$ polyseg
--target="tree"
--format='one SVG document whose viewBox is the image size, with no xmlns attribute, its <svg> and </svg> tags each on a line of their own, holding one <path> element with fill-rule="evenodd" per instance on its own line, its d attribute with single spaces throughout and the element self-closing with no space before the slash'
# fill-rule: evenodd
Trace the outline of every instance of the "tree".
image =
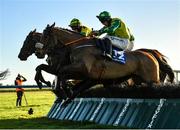
<svg viewBox="0 0 180 130">
<path fill-rule="evenodd" d="M 10 75 L 10 73 L 9 69 L 4 70 L 6 71 L 1 71 L 0 74 L 0 80 L 4 80 L 6 77 Z"/>
</svg>

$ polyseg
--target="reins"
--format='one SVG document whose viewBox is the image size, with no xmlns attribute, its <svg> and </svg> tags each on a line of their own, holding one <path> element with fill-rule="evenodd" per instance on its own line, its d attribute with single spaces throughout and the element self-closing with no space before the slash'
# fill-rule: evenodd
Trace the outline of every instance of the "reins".
<svg viewBox="0 0 180 130">
<path fill-rule="evenodd" d="M 84 37 L 77 39 L 73 41 L 66 43 L 65 42 L 65 46 L 67 46 L 73 44 L 77 44 L 81 41 L 91 39 L 91 37 Z"/>
</svg>

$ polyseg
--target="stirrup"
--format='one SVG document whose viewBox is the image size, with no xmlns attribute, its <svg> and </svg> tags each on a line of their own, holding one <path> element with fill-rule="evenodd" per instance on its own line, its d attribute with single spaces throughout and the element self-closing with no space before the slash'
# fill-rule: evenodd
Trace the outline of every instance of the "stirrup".
<svg viewBox="0 0 180 130">
<path fill-rule="evenodd" d="M 108 58 L 108 59 L 112 60 L 112 56 L 104 51 L 103 54 L 103 56 Z"/>
<path fill-rule="evenodd" d="M 112 59 L 112 56 L 109 54 L 107 53 L 104 55 L 110 59 Z"/>
</svg>

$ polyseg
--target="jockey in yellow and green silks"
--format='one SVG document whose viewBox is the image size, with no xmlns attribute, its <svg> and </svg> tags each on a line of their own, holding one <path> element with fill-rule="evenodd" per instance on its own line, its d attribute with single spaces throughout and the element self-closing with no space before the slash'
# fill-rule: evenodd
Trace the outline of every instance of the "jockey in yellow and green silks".
<svg viewBox="0 0 180 130">
<path fill-rule="evenodd" d="M 82 25 L 79 19 L 73 18 L 71 21 L 69 27 L 70 25 L 71 29 L 75 31 L 80 33 L 81 34 L 85 36 L 89 36 L 91 34 L 92 30 L 91 29 L 87 27 Z"/>
<path fill-rule="evenodd" d="M 133 46 L 134 46 L 133 42 L 134 40 L 134 36 L 131 34 L 129 29 L 123 21 L 119 18 L 111 18 L 111 16 L 109 12 L 105 11 L 101 12 L 98 16 L 96 16 L 104 26 L 105 27 L 101 28 L 98 32 L 95 32 L 99 34 L 97 35 L 100 35 L 104 33 L 107 33 L 107 37 L 106 35 L 105 38 L 108 38 L 114 46 L 123 50 L 132 50 Z"/>
</svg>

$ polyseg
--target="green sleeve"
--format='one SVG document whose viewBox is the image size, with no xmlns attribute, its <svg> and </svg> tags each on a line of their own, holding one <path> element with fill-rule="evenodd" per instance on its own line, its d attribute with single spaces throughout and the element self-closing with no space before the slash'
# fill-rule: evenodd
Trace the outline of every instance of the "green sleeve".
<svg viewBox="0 0 180 130">
<path fill-rule="evenodd" d="M 112 22 L 110 27 L 108 27 L 107 33 L 110 34 L 114 34 L 115 30 L 120 27 L 121 23 L 120 24 L 120 20 L 116 20 Z"/>
<path fill-rule="evenodd" d="M 116 20 L 112 22 L 110 27 L 103 27 L 103 28 L 99 30 L 99 35 L 103 33 L 113 34 L 117 28 L 121 26 L 120 20 Z"/>
<path fill-rule="evenodd" d="M 98 32 L 98 35 L 100 35 L 104 33 L 107 33 L 105 32 L 109 29 L 108 28 L 104 26 L 105 27 L 101 28 Z"/>
</svg>

